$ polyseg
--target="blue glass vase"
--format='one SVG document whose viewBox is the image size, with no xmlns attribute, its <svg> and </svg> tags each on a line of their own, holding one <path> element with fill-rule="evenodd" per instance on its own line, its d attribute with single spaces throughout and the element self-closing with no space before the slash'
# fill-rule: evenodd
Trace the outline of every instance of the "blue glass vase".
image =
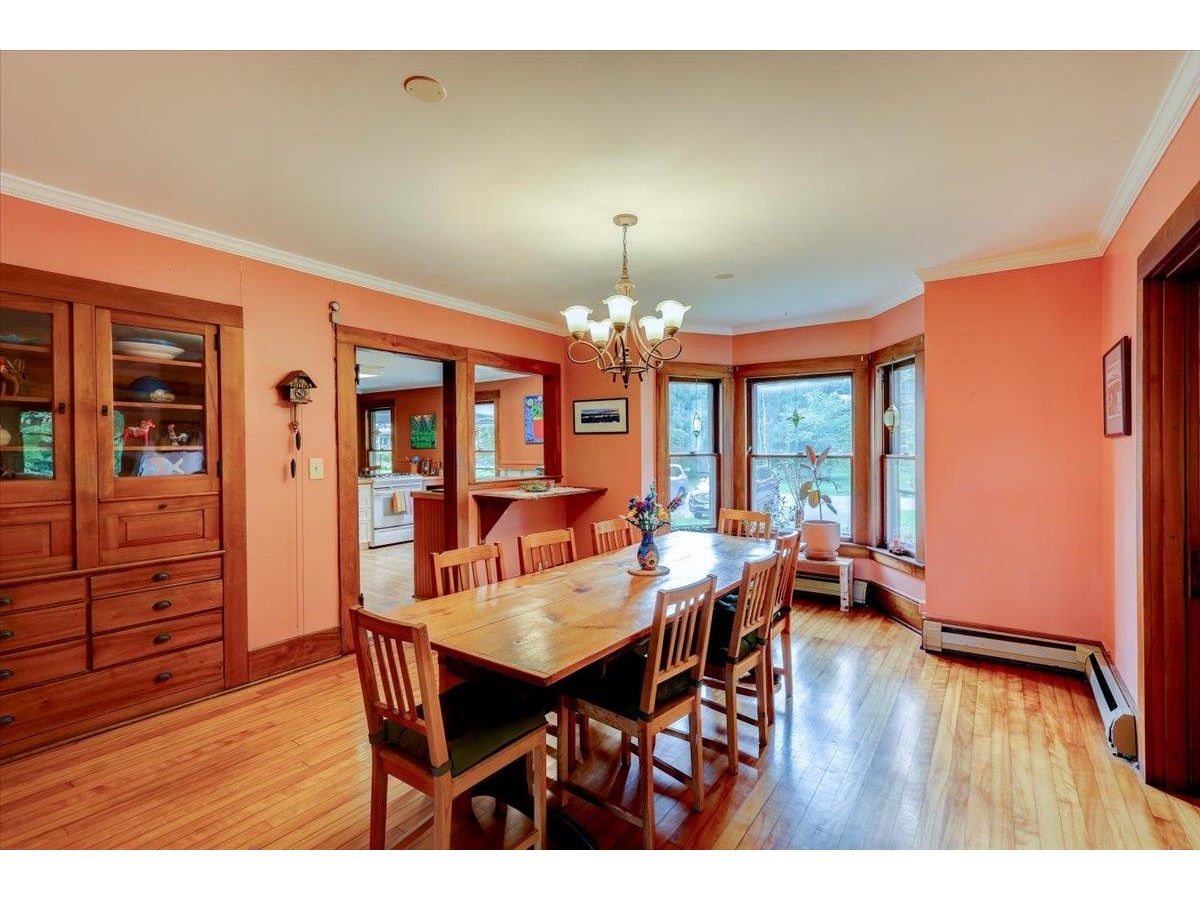
<svg viewBox="0 0 1200 900">
<path fill-rule="evenodd" d="M 651 530 L 643 530 L 641 541 L 637 550 L 637 558 L 640 569 L 647 571 L 652 571 L 658 568 L 659 553 L 654 540 L 655 531 Z"/>
</svg>

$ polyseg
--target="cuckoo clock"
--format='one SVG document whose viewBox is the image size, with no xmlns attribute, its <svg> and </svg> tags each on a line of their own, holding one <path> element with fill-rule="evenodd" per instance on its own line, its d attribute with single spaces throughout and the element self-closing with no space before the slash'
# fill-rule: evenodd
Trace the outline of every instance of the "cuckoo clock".
<svg viewBox="0 0 1200 900">
<path fill-rule="evenodd" d="M 312 401 L 312 392 L 316 387 L 315 382 L 304 372 L 299 369 L 288 374 L 277 386 L 283 400 L 292 406 L 292 415 L 289 426 L 295 436 L 295 447 L 298 452 L 301 446 L 301 439 L 297 411 L 299 405 L 308 403 Z M 296 476 L 296 462 L 293 457 L 290 465 L 292 477 Z"/>
</svg>

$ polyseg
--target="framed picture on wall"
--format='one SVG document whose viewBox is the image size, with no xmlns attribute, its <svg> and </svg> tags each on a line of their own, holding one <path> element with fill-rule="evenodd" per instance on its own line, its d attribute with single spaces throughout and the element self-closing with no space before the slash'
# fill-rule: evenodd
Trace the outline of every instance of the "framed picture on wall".
<svg viewBox="0 0 1200 900">
<path fill-rule="evenodd" d="M 1130 337 L 1124 336 L 1108 351 L 1104 354 L 1103 362 L 1104 410 L 1104 433 L 1105 437 L 1131 435 L 1131 399 L 1129 375 L 1130 361 Z"/>
<path fill-rule="evenodd" d="M 601 434 L 628 433 L 628 398 L 612 398 L 608 399 L 578 400 L 574 401 L 574 434 Z"/>
<path fill-rule="evenodd" d="M 524 400 L 524 432 L 526 444 L 544 444 L 543 395 L 525 395 Z"/>
<path fill-rule="evenodd" d="M 414 415 L 410 417 L 410 445 L 412 449 L 436 449 L 436 414 L 428 414 Z"/>
</svg>

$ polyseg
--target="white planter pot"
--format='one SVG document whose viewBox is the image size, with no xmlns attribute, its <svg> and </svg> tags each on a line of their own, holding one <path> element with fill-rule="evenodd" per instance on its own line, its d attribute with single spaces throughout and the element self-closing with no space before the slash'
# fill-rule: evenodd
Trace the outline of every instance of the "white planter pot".
<svg viewBox="0 0 1200 900">
<path fill-rule="evenodd" d="M 806 520 L 801 523 L 802 539 L 806 545 L 805 555 L 808 559 L 817 560 L 835 560 L 840 543 L 840 524 L 835 521 L 813 520 Z"/>
</svg>

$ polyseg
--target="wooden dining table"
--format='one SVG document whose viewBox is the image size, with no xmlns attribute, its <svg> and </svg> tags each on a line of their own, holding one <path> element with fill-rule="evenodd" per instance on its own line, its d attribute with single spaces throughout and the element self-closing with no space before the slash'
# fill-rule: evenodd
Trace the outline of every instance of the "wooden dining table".
<svg viewBox="0 0 1200 900">
<path fill-rule="evenodd" d="M 587 666 L 649 636 L 659 590 L 676 588 L 715 574 L 718 597 L 738 587 L 745 562 L 759 560 L 774 551 L 774 541 L 707 533 L 675 531 L 657 538 L 661 563 L 670 573 L 659 576 L 630 575 L 629 568 L 636 568 L 635 547 L 624 548 L 539 572 L 395 609 L 385 615 L 405 624 L 426 624 L 434 651 L 547 688 Z"/>
</svg>

